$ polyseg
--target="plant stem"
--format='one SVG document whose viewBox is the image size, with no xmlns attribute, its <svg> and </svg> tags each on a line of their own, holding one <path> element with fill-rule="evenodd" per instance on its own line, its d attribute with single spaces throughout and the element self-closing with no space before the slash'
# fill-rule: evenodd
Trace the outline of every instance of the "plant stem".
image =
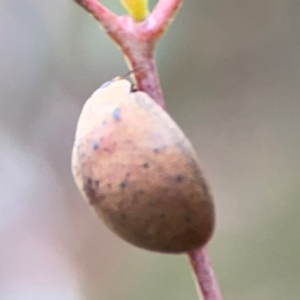
<svg viewBox="0 0 300 300">
<path fill-rule="evenodd" d="M 204 300 L 222 300 L 221 294 L 213 268 L 210 262 L 209 256 L 205 247 L 201 249 L 197 249 L 188 253 L 189 258 L 195 275 L 195 279 L 199 288 L 198 291 L 200 290 Z"/>
<path fill-rule="evenodd" d="M 156 69 L 155 61 L 151 52 L 148 56 L 141 56 L 140 58 L 136 58 L 131 56 L 127 56 L 127 60 L 131 70 L 135 70 L 134 75 L 134 79 L 136 83 L 138 90 L 146 92 L 152 99 L 155 99 L 156 103 L 160 105 L 162 108 L 166 108 L 166 107 Z"/>
<path fill-rule="evenodd" d="M 117 16 L 114 14 L 103 5 L 95 0 L 74 0 L 75 2 L 81 6 L 87 11 L 93 15 L 102 25 L 106 30 L 107 31 L 111 30 L 111 28 L 110 27 L 115 25 L 117 20 Z"/>
<path fill-rule="evenodd" d="M 173 20 L 180 7 L 182 3 L 182 0 L 159 0 L 153 11 L 148 18 L 149 22 L 154 24 L 153 29 L 156 33 L 159 36 L 164 33 L 164 32 L 169 25 Z"/>
<path fill-rule="evenodd" d="M 102 25 L 111 38 L 121 49 L 131 69 L 135 71 L 133 76 L 137 85 L 138 89 L 145 92 L 155 100 L 161 107 L 165 108 L 165 104 L 158 76 L 156 70 L 154 55 L 154 51 L 156 43 L 168 27 L 180 7 L 182 0 L 160 0 L 150 15 L 143 22 L 135 22 L 130 16 L 117 16 L 110 11 L 100 3 L 95 0 L 73 0 L 94 16 Z M 203 300 L 222 300 L 222 298 L 213 269 L 210 263 L 208 254 L 205 248 L 192 251 L 188 253 L 196 279 L 197 284 L 203 296 Z"/>
</svg>

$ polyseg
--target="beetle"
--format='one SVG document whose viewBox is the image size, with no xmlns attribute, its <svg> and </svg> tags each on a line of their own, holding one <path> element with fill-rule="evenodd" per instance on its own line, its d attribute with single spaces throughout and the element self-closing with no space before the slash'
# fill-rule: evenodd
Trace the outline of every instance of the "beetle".
<svg viewBox="0 0 300 300">
<path fill-rule="evenodd" d="M 129 81 L 121 78 L 117 78 L 103 85 L 93 93 L 84 105 L 78 121 L 72 156 L 72 170 L 75 181 L 81 193 L 97 214 L 109 228 L 122 238 L 135 246 L 149 250 L 167 253 L 179 253 L 186 252 L 205 245 L 213 233 L 215 221 L 215 211 L 212 197 L 199 165 L 198 157 L 193 147 L 183 132 L 171 117 L 145 92 L 134 89 Z"/>
</svg>

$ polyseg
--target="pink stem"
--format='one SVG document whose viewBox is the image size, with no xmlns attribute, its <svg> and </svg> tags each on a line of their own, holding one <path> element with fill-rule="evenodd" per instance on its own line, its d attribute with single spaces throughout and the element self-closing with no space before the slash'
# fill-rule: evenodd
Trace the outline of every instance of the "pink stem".
<svg viewBox="0 0 300 300">
<path fill-rule="evenodd" d="M 133 21 L 131 17 L 127 16 L 118 17 L 101 4 L 95 0 L 73 0 L 80 5 L 95 17 L 102 25 L 105 29 L 107 33 L 121 49 L 134 73 L 135 79 L 138 89 L 145 92 L 153 98 L 161 107 L 165 108 L 165 104 L 153 56 L 155 45 L 160 36 L 165 32 L 181 5 L 182 0 L 160 0 L 151 14 L 142 22 L 137 23 Z M 221 300 L 222 298 L 215 276 L 213 269 L 210 263 L 208 254 L 205 249 L 198 249 L 188 253 L 196 278 L 197 282 L 205 300 Z"/>
<path fill-rule="evenodd" d="M 111 26 L 114 26 L 116 23 L 117 16 L 114 14 L 108 9 L 103 5 L 95 0 L 74 0 L 75 2 L 81 6 L 87 11 L 93 15 L 102 25 L 105 29 L 110 30 Z"/>
<path fill-rule="evenodd" d="M 148 16 L 149 22 L 153 24 L 151 29 L 153 33 L 159 36 L 162 34 L 172 21 L 180 7 L 182 3 L 182 0 L 160 0 L 155 7 L 153 11 L 149 17 Z"/>
<path fill-rule="evenodd" d="M 132 70 L 135 70 L 134 75 L 138 90 L 146 92 L 152 99 L 155 99 L 156 103 L 160 105 L 164 110 L 166 107 L 160 84 L 156 70 L 155 60 L 150 52 L 148 55 L 139 59 L 131 56 L 131 57 L 127 56 L 130 65 Z"/>
<path fill-rule="evenodd" d="M 222 296 L 217 282 L 213 268 L 210 262 L 209 256 L 207 251 L 204 247 L 200 249 L 197 249 L 188 253 L 191 263 L 193 269 L 195 274 L 195 277 L 201 292 L 204 300 L 222 300 Z"/>
</svg>

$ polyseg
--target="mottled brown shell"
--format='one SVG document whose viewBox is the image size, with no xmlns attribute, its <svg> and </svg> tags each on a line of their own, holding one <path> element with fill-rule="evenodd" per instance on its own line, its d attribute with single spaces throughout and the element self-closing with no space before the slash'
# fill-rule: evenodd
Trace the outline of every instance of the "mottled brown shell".
<svg viewBox="0 0 300 300">
<path fill-rule="evenodd" d="M 186 137 L 169 115 L 146 94 L 142 92 L 131 92 L 131 84 L 126 80 L 119 80 L 97 90 L 85 104 L 79 119 L 73 151 L 72 164 L 73 174 L 80 190 L 99 216 L 107 226 L 125 240 L 139 247 L 154 251 L 176 253 L 185 252 L 204 245 L 212 235 L 214 224 L 214 206 L 206 184 L 202 176 L 195 151 Z"/>
</svg>

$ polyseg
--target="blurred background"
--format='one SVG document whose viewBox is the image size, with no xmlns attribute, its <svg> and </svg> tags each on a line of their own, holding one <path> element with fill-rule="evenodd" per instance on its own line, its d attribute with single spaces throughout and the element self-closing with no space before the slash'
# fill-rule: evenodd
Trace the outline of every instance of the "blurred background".
<svg viewBox="0 0 300 300">
<path fill-rule="evenodd" d="M 0 2 L 0 246 L 0 300 L 154 300 L 197 300 L 188 260 L 184 255 L 178 256 L 155 254 L 130 246 L 111 233 L 95 216 L 81 198 L 71 176 L 70 157 L 77 119 L 83 104 L 90 94 L 104 82 L 127 71 L 122 55 L 93 18 L 70 0 L 5 0 Z M 300 158 L 300 100 L 300 2 L 296 0 L 231 0 L 223 1 L 201 0 L 186 0 L 177 18 L 159 44 L 156 54 L 159 72 L 169 112 L 185 131 L 197 149 L 203 168 L 212 188 L 217 208 L 217 229 L 208 248 L 225 299 L 236 300 L 262 299 L 266 300 L 299 299 L 300 289 Z M 102 0 L 115 13 L 125 13 L 118 0 Z"/>
</svg>

